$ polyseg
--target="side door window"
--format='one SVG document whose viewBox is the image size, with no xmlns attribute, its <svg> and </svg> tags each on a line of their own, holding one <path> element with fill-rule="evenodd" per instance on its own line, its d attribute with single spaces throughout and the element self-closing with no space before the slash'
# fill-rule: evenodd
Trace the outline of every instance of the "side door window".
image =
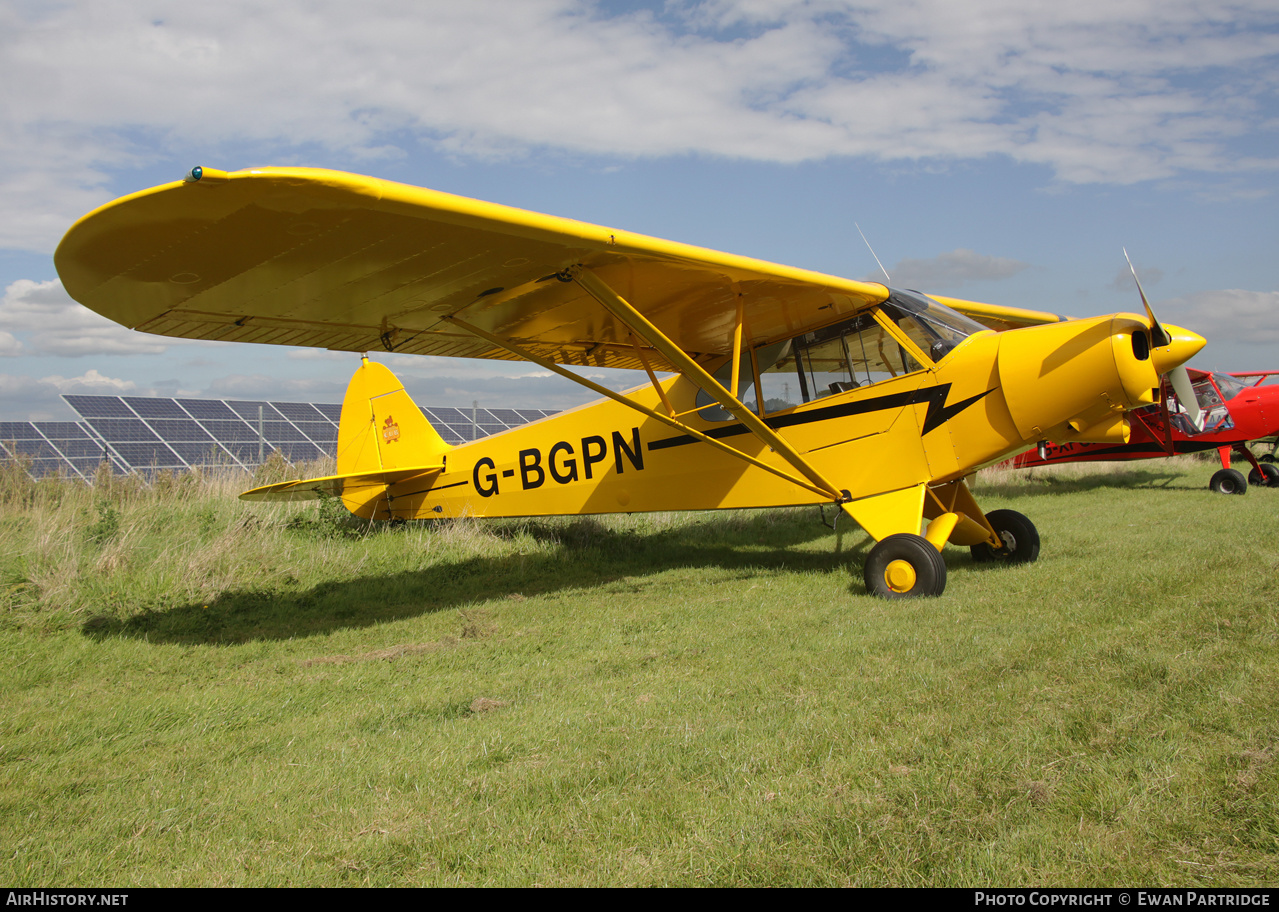
<svg viewBox="0 0 1279 912">
<path fill-rule="evenodd" d="M 884 381 L 923 369 L 917 356 L 868 311 L 851 320 L 789 340 L 770 362 L 763 357 L 765 349 L 757 349 L 761 385 L 766 411 L 772 412 Z"/>
<path fill-rule="evenodd" d="M 739 370 L 739 399 L 753 411 L 758 412 L 757 397 L 762 398 L 765 413 L 771 413 L 922 370 L 924 365 L 916 353 L 880 320 L 874 310 L 862 312 L 850 320 L 790 339 L 754 348 L 754 366 L 749 352 L 743 352 Z M 729 421 L 733 417 L 707 393 L 699 390 L 695 402 L 701 408 L 698 414 L 706 421 Z M 916 345 L 913 328 L 925 339 L 931 338 L 907 316 L 892 314 L 909 325 L 899 329 Z M 727 389 L 731 382 L 732 363 L 730 359 L 712 374 Z M 757 391 L 755 368 L 759 372 Z"/>
</svg>

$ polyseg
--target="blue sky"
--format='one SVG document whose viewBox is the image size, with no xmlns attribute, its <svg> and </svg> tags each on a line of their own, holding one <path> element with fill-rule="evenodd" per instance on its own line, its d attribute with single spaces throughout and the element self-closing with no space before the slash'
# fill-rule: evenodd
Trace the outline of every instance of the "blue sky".
<svg viewBox="0 0 1279 912">
<path fill-rule="evenodd" d="M 0 1 L 0 419 L 70 418 L 60 393 L 115 393 L 338 401 L 357 356 L 304 350 L 181 342 L 129 332 L 70 302 L 58 283 L 50 256 L 62 233 L 85 211 L 118 196 L 177 178 L 196 163 L 225 169 L 289 163 L 344 169 L 856 278 L 881 277 L 855 226 L 860 224 L 897 286 L 1083 316 L 1141 309 L 1121 251 L 1126 245 L 1161 318 L 1189 326 L 1210 340 L 1195 366 L 1232 370 L 1279 368 L 1279 219 L 1279 7 L 1266 2 L 946 0 L 721 0 L 641 3 L 552 0 L 221 2 L 215 5 L 135 0 Z M 565 407 L 585 399 L 577 387 L 524 365 L 390 356 L 386 360 L 424 404 Z"/>
</svg>

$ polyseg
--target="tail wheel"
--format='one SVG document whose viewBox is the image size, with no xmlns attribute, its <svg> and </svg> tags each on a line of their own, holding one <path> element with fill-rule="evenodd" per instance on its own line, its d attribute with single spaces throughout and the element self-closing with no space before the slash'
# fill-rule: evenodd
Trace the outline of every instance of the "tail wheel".
<svg viewBox="0 0 1279 912">
<path fill-rule="evenodd" d="M 1040 548 L 1039 534 L 1033 523 L 1021 513 L 1010 510 L 994 510 L 985 515 L 1004 545 L 997 549 L 985 542 L 971 547 L 972 559 L 977 562 L 991 562 L 996 561 L 1010 564 L 1029 563 L 1037 560 Z"/>
<path fill-rule="evenodd" d="M 1279 466 L 1272 463 L 1261 462 L 1259 468 L 1251 471 L 1248 476 L 1248 483 L 1252 485 L 1279 487 Z"/>
<path fill-rule="evenodd" d="M 885 537 L 870 550 L 864 569 L 864 577 L 867 590 L 874 595 L 889 599 L 940 596 L 945 589 L 947 578 L 946 566 L 938 550 L 922 536 L 908 533 L 900 533 Z"/>
<path fill-rule="evenodd" d="M 1247 484 L 1242 473 L 1234 469 L 1222 469 L 1215 473 L 1210 480 L 1209 489 L 1217 493 L 1244 495 L 1247 490 Z"/>
</svg>

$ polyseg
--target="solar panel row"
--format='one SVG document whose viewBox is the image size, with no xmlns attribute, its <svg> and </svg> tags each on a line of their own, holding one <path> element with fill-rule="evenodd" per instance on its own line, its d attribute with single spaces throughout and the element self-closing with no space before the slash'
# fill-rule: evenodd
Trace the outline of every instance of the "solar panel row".
<svg viewBox="0 0 1279 912">
<path fill-rule="evenodd" d="M 65 395 L 64 400 L 83 417 L 84 422 L 0 422 L 0 457 L 22 462 L 34 478 L 56 473 L 88 480 L 104 461 L 115 471 L 150 474 L 163 470 L 181 471 L 196 467 L 230 466 L 252 470 L 276 450 L 291 463 L 335 456 L 340 404 Z M 555 414 L 543 409 L 463 409 L 438 407 L 421 410 L 450 445 L 473 440 Z"/>
<path fill-rule="evenodd" d="M 130 468 L 113 456 L 87 426 L 76 422 L 0 422 L 0 450 L 8 459 L 16 459 L 25 465 L 29 473 L 37 478 L 58 473 L 74 477 L 89 478 L 104 460 L 117 472 L 127 472 Z"/>
</svg>

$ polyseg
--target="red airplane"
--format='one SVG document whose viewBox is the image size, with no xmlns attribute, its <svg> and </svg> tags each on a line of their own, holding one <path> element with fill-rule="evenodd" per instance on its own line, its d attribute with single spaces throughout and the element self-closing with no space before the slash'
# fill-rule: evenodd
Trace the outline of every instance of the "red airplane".
<svg viewBox="0 0 1279 912">
<path fill-rule="evenodd" d="M 1275 436 L 1279 429 L 1279 385 L 1263 386 L 1268 377 L 1279 375 L 1279 371 L 1232 373 L 1209 372 L 1190 368 L 1188 373 L 1193 385 L 1195 402 L 1183 404 L 1166 378 L 1160 403 L 1130 412 L 1131 428 L 1128 443 L 1041 443 L 1037 450 L 1028 451 L 1012 460 L 1017 469 L 1067 462 L 1114 461 L 1152 458 L 1217 449 L 1223 468 L 1212 476 L 1209 487 L 1218 493 L 1245 494 L 1248 484 L 1279 487 L 1279 469 L 1273 452 L 1258 459 L 1246 444 L 1251 441 Z M 1247 479 L 1230 465 L 1232 451 L 1253 466 Z"/>
</svg>

